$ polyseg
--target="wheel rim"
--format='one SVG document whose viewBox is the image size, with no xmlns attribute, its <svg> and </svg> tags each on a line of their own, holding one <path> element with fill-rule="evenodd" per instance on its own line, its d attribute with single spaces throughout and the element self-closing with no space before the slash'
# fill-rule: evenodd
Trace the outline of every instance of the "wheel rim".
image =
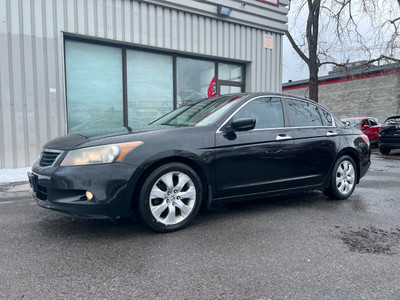
<svg viewBox="0 0 400 300">
<path fill-rule="evenodd" d="M 178 171 L 167 173 L 160 177 L 153 186 L 151 190 L 149 200 L 150 210 L 155 219 L 159 222 L 165 225 L 173 225 L 181 222 L 187 218 L 193 210 L 196 200 L 196 188 L 193 182 L 187 174 Z"/>
<path fill-rule="evenodd" d="M 343 160 L 339 165 L 336 172 L 336 186 L 338 191 L 343 195 L 345 195 L 351 192 L 354 186 L 355 182 L 355 170 L 353 165 L 350 161 L 346 160 Z"/>
</svg>

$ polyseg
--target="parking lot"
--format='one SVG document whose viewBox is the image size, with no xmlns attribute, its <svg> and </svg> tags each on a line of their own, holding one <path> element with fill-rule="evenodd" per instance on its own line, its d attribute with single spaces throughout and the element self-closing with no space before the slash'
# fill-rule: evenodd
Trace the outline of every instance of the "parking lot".
<svg viewBox="0 0 400 300">
<path fill-rule="evenodd" d="M 202 212 L 190 226 L 180 231 L 167 234 L 156 234 L 132 219 L 115 222 L 93 220 L 74 220 L 70 216 L 40 208 L 31 199 L 24 185 L 0 186 L 0 299 L 229 299 L 399 299 L 400 289 L 400 151 L 394 151 L 389 155 L 380 155 L 375 147 L 373 151 L 371 168 L 348 200 L 340 201 L 329 200 L 322 192 L 309 192 L 248 202 L 235 203 Z"/>
</svg>

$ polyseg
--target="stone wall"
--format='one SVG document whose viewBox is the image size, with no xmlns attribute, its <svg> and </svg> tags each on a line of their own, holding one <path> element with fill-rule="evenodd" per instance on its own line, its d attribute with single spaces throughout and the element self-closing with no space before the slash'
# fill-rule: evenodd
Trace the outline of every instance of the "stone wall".
<svg viewBox="0 0 400 300">
<path fill-rule="evenodd" d="M 327 108 L 339 117 L 359 117 L 363 116 L 376 117 L 382 122 L 389 117 L 395 115 L 400 115 L 400 73 L 388 75 L 335 83 L 325 84 L 319 86 L 319 103 Z M 283 91 L 285 93 L 302 97 L 308 97 L 308 89 L 305 88 Z"/>
</svg>

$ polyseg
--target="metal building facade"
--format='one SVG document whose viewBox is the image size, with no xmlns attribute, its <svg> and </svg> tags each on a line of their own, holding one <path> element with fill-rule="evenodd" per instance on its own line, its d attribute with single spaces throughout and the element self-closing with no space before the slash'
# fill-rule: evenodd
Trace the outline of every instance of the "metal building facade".
<svg viewBox="0 0 400 300">
<path fill-rule="evenodd" d="M 17 168 L 32 165 L 36 159 L 44 143 L 53 138 L 66 134 L 66 103 L 65 82 L 64 37 L 69 35 L 90 39 L 96 39 L 132 45 L 140 47 L 186 54 L 203 57 L 227 59 L 246 63 L 246 91 L 264 91 L 281 92 L 282 70 L 282 36 L 286 28 L 288 0 L 274 1 L 277 5 L 256 0 L 197 1 L 171 0 L 158 1 L 154 0 L 141 1 L 131 0 L 0 0 L 0 168 Z M 217 14 L 217 5 L 222 4 L 232 9 L 230 17 L 222 17 Z M 273 49 L 264 49 L 264 33 L 273 36 Z"/>
</svg>

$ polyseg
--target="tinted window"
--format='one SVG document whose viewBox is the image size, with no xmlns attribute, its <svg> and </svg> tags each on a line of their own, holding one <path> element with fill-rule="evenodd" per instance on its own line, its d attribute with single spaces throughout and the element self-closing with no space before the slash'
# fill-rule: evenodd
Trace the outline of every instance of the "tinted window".
<svg viewBox="0 0 400 300">
<path fill-rule="evenodd" d="M 293 127 L 319 126 L 322 126 L 323 124 L 321 116 L 319 112 L 319 107 L 308 102 L 295 100 L 287 99 L 291 121 Z"/>
<path fill-rule="evenodd" d="M 345 124 L 349 126 L 354 128 L 359 129 L 360 124 L 360 120 L 358 119 L 344 119 Z"/>
<path fill-rule="evenodd" d="M 256 129 L 271 128 L 275 128 L 284 127 L 284 120 L 282 106 L 280 98 L 261 98 L 254 100 L 247 104 L 236 113 L 233 118 L 235 120 L 239 118 L 252 118 L 256 120 Z"/>
<path fill-rule="evenodd" d="M 378 124 L 376 120 L 374 119 L 369 119 L 370 125 L 373 126 L 377 126 Z"/>
<path fill-rule="evenodd" d="M 326 126 L 332 126 L 332 117 L 330 113 L 325 110 L 321 108 L 318 108 L 319 112 L 321 116 L 323 125 Z"/>
</svg>

